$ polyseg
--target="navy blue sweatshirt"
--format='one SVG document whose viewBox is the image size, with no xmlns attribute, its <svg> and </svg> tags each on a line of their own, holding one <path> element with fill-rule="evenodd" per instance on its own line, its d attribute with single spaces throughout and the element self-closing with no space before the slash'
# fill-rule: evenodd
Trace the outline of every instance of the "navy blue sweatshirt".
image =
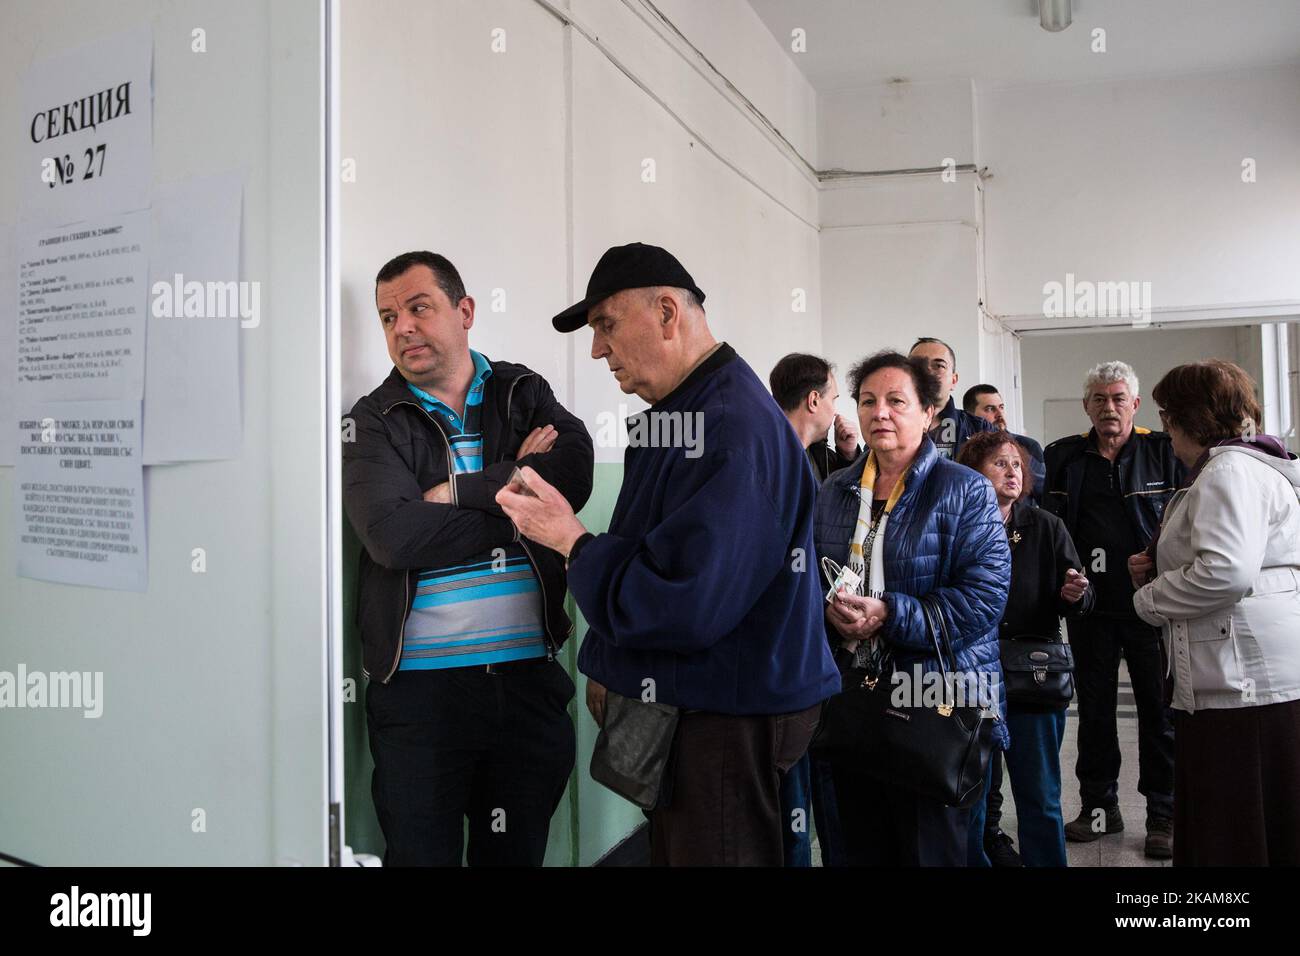
<svg viewBox="0 0 1300 956">
<path fill-rule="evenodd" d="M 692 415 L 698 447 L 647 447 L 632 440 L 636 427 L 630 426 L 623 482 L 608 531 L 585 543 L 569 568 L 568 584 L 590 628 L 579 651 L 578 666 L 584 674 L 624 696 L 639 698 L 652 685 L 655 700 L 689 709 L 737 715 L 782 714 L 806 709 L 840 691 L 840 680 L 825 637 L 823 593 L 812 537 L 817 484 L 795 432 L 752 368 L 724 343 L 671 393 L 647 411 L 653 435 L 667 433 L 665 415 Z"/>
</svg>

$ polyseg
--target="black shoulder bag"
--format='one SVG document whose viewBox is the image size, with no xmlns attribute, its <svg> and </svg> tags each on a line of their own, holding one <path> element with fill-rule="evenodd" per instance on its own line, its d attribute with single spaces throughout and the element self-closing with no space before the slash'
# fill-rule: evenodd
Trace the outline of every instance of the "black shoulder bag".
<svg viewBox="0 0 1300 956">
<path fill-rule="evenodd" d="M 1000 657 L 1008 704 L 1044 709 L 1062 709 L 1068 706 L 1074 694 L 1074 663 L 1070 644 L 1030 635 L 1000 640 Z"/>
<path fill-rule="evenodd" d="M 975 803 L 983 792 L 992 746 L 996 711 L 990 714 L 978 705 L 911 706 L 918 701 L 903 701 L 904 706 L 893 705 L 894 681 L 870 677 L 827 701 L 811 750 L 822 758 L 857 769 L 876 780 L 903 788 L 950 807 L 967 808 Z M 952 677 L 954 658 L 942 611 L 933 601 L 920 599 L 943 676 Z M 954 682 L 945 679 L 945 695 L 950 694 Z"/>
</svg>

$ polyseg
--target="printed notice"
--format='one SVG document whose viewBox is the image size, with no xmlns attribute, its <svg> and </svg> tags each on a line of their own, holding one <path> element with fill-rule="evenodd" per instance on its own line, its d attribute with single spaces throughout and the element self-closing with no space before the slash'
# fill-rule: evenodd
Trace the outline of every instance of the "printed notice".
<svg viewBox="0 0 1300 956">
<path fill-rule="evenodd" d="M 16 398 L 22 403 L 100 399 L 141 399 L 143 392 L 150 214 L 148 210 L 27 233 L 18 248 L 17 357 Z"/>
<path fill-rule="evenodd" d="M 20 145 L 15 157 L 19 163 L 20 200 L 23 219 L 59 224 L 125 210 L 146 208 L 153 176 L 152 151 L 152 29 L 141 27 L 60 53 L 33 65 L 24 73 L 19 111 L 11 116 L 10 134 Z"/>
<path fill-rule="evenodd" d="M 140 401 L 59 402 L 41 405 L 19 404 L 15 493 L 18 575 L 42 580 L 123 590 L 145 591 L 147 579 L 143 470 L 140 453 Z"/>
</svg>

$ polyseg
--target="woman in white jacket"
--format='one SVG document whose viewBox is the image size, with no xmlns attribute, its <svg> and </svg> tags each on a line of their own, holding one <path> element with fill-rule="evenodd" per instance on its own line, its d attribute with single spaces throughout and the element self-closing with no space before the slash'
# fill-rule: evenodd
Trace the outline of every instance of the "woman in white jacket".
<svg viewBox="0 0 1300 956">
<path fill-rule="evenodd" d="M 1300 463 L 1273 437 L 1255 433 L 1261 415 L 1250 376 L 1233 363 L 1216 360 L 1174 367 L 1152 391 L 1177 456 L 1191 471 L 1187 484 L 1168 503 L 1160 532 L 1146 552 L 1130 558 L 1135 610 L 1147 622 L 1163 628 L 1175 717 L 1175 792 L 1173 861 L 1175 865 L 1295 865 L 1300 863 Z"/>
</svg>

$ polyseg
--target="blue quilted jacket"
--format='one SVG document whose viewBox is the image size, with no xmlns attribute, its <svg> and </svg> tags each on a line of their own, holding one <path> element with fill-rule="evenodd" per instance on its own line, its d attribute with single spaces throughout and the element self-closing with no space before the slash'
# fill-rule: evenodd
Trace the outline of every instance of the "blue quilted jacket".
<svg viewBox="0 0 1300 956">
<path fill-rule="evenodd" d="M 888 615 L 881 633 L 892 650 L 896 668 L 910 674 L 918 661 L 926 672 L 940 669 L 919 597 L 928 596 L 937 601 L 945 617 L 959 672 L 987 672 L 996 686 L 1001 717 L 995 734 L 1003 750 L 1010 745 L 1005 721 L 1006 705 L 999 659 L 998 631 L 1008 597 L 1011 567 L 1007 538 L 991 483 L 976 471 L 942 458 L 927 436 L 904 480 L 906 489 L 892 511 L 885 531 L 884 572 Z M 847 560 L 849 543 L 859 510 L 859 484 L 868 454 L 864 453 L 853 464 L 831 475 L 823 484 L 818 499 L 814 536 L 817 553 L 842 565 Z M 826 623 L 832 646 L 840 645 L 840 635 Z"/>
</svg>

